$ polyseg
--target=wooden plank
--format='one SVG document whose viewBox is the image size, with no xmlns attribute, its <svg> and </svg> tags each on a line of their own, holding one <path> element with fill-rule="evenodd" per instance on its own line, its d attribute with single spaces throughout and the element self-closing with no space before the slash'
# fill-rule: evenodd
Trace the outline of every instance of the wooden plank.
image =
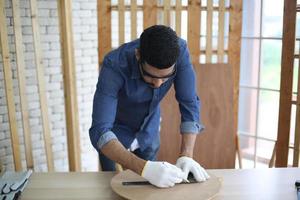
<svg viewBox="0 0 300 200">
<path fill-rule="evenodd" d="M 189 50 L 190 50 L 191 59 L 193 64 L 198 64 L 199 62 L 200 48 L 200 22 L 201 22 L 200 18 L 200 14 L 201 0 L 192 0 L 188 1 L 188 33 L 187 37 Z"/>
<path fill-rule="evenodd" d="M 52 152 L 51 147 L 51 139 L 49 123 L 50 123 L 48 118 L 49 116 L 47 100 L 46 95 L 44 75 L 44 70 L 42 53 L 40 37 L 39 25 L 37 17 L 38 16 L 37 11 L 37 4 L 36 0 L 30 0 L 30 8 L 32 25 L 33 37 L 33 42 L 35 54 L 35 61 L 37 73 L 38 85 L 40 102 L 41 114 L 42 121 L 43 127 L 44 140 L 45 150 L 47 161 L 48 172 L 49 171 L 53 171 L 54 169 L 54 164 Z"/>
<path fill-rule="evenodd" d="M 294 146 L 293 163 L 293 167 L 299 167 L 300 155 L 299 150 L 300 152 L 300 63 L 299 61 L 298 70 L 298 78 L 297 95 L 296 113 L 295 127 L 295 131 Z"/>
<path fill-rule="evenodd" d="M 118 0 L 118 13 L 119 21 L 118 19 L 119 25 L 119 45 L 122 45 L 125 41 L 125 15 L 124 0 Z"/>
<path fill-rule="evenodd" d="M 212 200 L 242 200 L 265 199 L 270 199 L 270 197 L 275 197 L 272 199 L 279 200 L 287 199 L 288 200 L 297 199 L 297 196 L 294 184 L 295 180 L 300 179 L 300 168 L 263 169 L 244 169 L 242 170 L 228 169 L 206 170 L 210 173 L 218 177 L 222 177 L 222 186 L 219 194 L 218 194 Z M 119 200 L 123 199 L 113 192 L 110 185 L 111 179 L 117 174 L 114 172 L 97 172 L 69 173 L 33 173 L 26 188 L 20 197 L 21 200 L 45 200 L 54 199 L 58 200 L 75 199 L 94 200 L 98 199 L 105 200 Z M 190 195 L 181 198 L 187 200 Z M 171 190 L 174 188 L 164 189 L 167 190 Z"/>
<path fill-rule="evenodd" d="M 234 91 L 233 98 L 234 106 L 233 104 L 234 126 L 234 134 L 238 134 L 238 112 L 239 92 L 240 70 L 240 60 L 241 42 L 242 20 L 242 0 L 237 0 L 233 1 L 230 1 L 230 6 L 231 10 L 230 11 L 229 34 L 228 55 L 228 63 L 230 64 L 232 68 L 234 84 L 233 85 Z M 237 142 L 236 145 L 236 149 L 239 150 L 239 147 Z"/>
<path fill-rule="evenodd" d="M 176 9 L 175 13 L 176 11 L 175 24 L 175 28 L 176 32 L 179 37 L 181 36 L 181 15 L 182 7 L 181 0 L 176 0 L 176 6 L 175 11 Z"/>
<path fill-rule="evenodd" d="M 211 63 L 212 59 L 212 33 L 213 15 L 213 4 L 212 0 L 207 0 L 207 16 L 206 33 L 206 63 Z"/>
<path fill-rule="evenodd" d="M 237 133 L 235 137 L 236 151 L 237 157 L 238 159 L 239 167 L 240 169 L 244 168 L 242 166 L 242 154 L 240 148 L 240 143 L 239 136 Z"/>
<path fill-rule="evenodd" d="M 131 0 L 131 8 L 130 12 L 131 16 L 131 40 L 133 40 L 137 38 L 137 4 L 136 0 Z"/>
<path fill-rule="evenodd" d="M 111 10 L 110 5 L 111 7 L 111 1 L 109 0 L 100 0 L 102 1 L 97 1 L 98 19 L 98 46 L 99 52 L 98 54 L 99 66 L 101 66 L 104 57 L 111 49 Z"/>
<path fill-rule="evenodd" d="M 22 170 L 22 166 L 20 154 L 19 140 L 18 131 L 18 127 L 16 119 L 16 113 L 14 97 L 13 84 L 11 68 L 9 54 L 9 47 L 7 33 L 8 35 L 7 30 L 5 6 L 4 1 L 0 1 L 0 32 L 1 48 L 3 63 L 4 80 L 5 84 L 6 99 L 8 112 L 10 131 L 12 150 L 14 161 L 15 169 L 16 171 L 20 171 Z"/>
<path fill-rule="evenodd" d="M 218 59 L 218 63 L 223 63 L 224 61 L 224 36 L 225 38 L 224 32 L 225 24 L 224 26 L 225 16 L 225 0 L 219 0 L 219 8 L 218 25 Z"/>
<path fill-rule="evenodd" d="M 275 164 L 276 154 L 276 147 L 277 143 L 275 141 L 274 148 L 273 149 L 271 158 L 269 164 L 269 168 L 273 168 Z"/>
<path fill-rule="evenodd" d="M 169 26 L 170 26 L 170 0 L 165 0 L 163 1 L 164 5 L 164 13 L 163 11 L 164 15 L 164 25 Z"/>
<path fill-rule="evenodd" d="M 284 3 L 283 31 L 282 49 L 281 68 L 281 74 L 280 97 L 280 102 L 279 113 L 278 128 L 277 143 L 276 154 L 276 158 L 275 167 L 287 167 L 288 161 L 288 151 L 290 131 L 291 107 L 292 92 L 293 78 L 294 50 L 295 44 L 295 36 L 296 14 L 296 1 L 285 0 Z"/>
<path fill-rule="evenodd" d="M 145 29 L 156 24 L 157 22 L 157 14 L 156 1 L 143 1 L 143 28 Z"/>
<path fill-rule="evenodd" d="M 125 199 L 132 200 L 139 200 L 143 199 L 152 200 L 164 199 L 181 200 L 206 200 L 211 199 L 216 196 L 217 193 L 219 193 L 221 186 L 221 180 L 213 174 L 210 174 L 210 178 L 203 184 L 178 184 L 173 187 L 166 190 L 162 189 L 157 189 L 157 187 L 152 187 L 148 185 L 142 185 L 138 187 L 129 187 L 123 184 L 124 182 L 133 181 L 144 181 L 146 180 L 134 172 L 130 170 L 126 170 L 119 173 L 113 177 L 110 184 L 113 191 L 117 194 Z"/>
<path fill-rule="evenodd" d="M 201 101 L 201 120 L 206 128 L 199 136 L 198 134 L 194 150 L 194 157 L 200 164 L 206 168 L 234 168 L 235 160 L 235 135 L 233 131 L 233 90 L 232 67 L 227 64 L 198 64 L 194 66 L 197 79 L 197 92 Z M 165 160 L 174 164 L 180 152 L 181 137 L 179 128 L 181 121 L 177 102 L 174 97 L 175 93 L 173 89 L 171 89 L 161 103 L 161 114 L 162 118 L 161 131 L 161 145 L 158 157 L 158 160 Z M 206 150 L 210 148 L 210 152 Z"/>
<path fill-rule="evenodd" d="M 158 5 L 154 7 L 157 9 L 155 10 L 159 11 L 163 11 L 164 7 L 163 5 L 161 6 L 162 5 Z M 113 5 L 110 7 L 112 11 L 116 11 L 118 10 L 118 6 L 117 5 Z M 138 11 L 143 11 L 144 6 L 142 5 L 138 5 L 137 8 Z M 125 5 L 125 11 L 129 11 L 131 10 L 131 6 L 129 5 Z M 188 10 L 188 6 L 183 6 L 182 4 L 182 11 L 184 11 Z M 203 6 L 199 9 L 202 11 L 207 11 L 207 7 Z M 172 10 L 176 10 L 176 6 L 172 6 L 171 4 L 170 9 Z M 219 11 L 219 8 L 217 7 L 213 7 L 213 11 Z M 230 10 L 230 8 L 229 7 L 225 7 L 225 11 L 229 12 Z"/>
<path fill-rule="evenodd" d="M 23 42 L 21 25 L 20 21 L 20 17 L 19 8 L 20 10 L 19 1 L 17 0 L 12 0 L 13 19 L 14 23 L 14 34 L 16 54 L 16 62 L 18 77 L 19 87 L 20 99 L 20 103 L 22 118 L 23 131 L 24 137 L 25 149 L 25 153 L 27 169 L 33 169 L 34 165 L 33 160 L 32 149 L 31 134 L 29 121 L 28 102 L 26 95 L 26 90 L 25 85 L 26 87 L 25 76 L 25 63 L 23 51 Z"/>
<path fill-rule="evenodd" d="M 81 167 L 81 155 L 79 126 L 78 111 L 76 79 L 76 66 L 74 56 L 73 36 L 72 21 L 72 0 L 57 0 L 58 10 L 59 15 L 60 27 L 61 52 L 63 77 L 64 81 L 65 105 L 66 117 L 67 139 L 68 148 L 69 168 L 70 171 L 80 171 Z"/>
</svg>

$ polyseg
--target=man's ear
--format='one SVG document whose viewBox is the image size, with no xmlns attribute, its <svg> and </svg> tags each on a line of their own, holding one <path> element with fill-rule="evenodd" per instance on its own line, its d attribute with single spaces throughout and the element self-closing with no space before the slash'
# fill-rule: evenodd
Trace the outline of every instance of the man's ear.
<svg viewBox="0 0 300 200">
<path fill-rule="evenodd" d="M 139 49 L 135 49 L 135 55 L 137 60 L 140 60 L 140 50 Z"/>
</svg>

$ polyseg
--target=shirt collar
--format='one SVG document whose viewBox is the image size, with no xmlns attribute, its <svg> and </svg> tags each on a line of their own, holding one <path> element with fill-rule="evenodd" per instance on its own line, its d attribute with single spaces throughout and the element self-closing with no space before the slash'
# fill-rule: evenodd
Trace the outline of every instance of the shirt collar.
<svg viewBox="0 0 300 200">
<path fill-rule="evenodd" d="M 130 66 L 131 66 L 131 79 L 137 79 L 141 77 L 141 75 L 139 69 L 138 62 L 134 54 L 132 61 L 133 61 Z"/>
</svg>

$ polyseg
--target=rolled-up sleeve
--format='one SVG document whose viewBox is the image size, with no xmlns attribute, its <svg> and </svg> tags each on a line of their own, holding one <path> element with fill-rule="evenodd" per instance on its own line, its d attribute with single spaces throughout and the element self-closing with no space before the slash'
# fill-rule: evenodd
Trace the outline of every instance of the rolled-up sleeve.
<svg viewBox="0 0 300 200">
<path fill-rule="evenodd" d="M 178 102 L 181 115 L 181 122 L 180 129 L 182 134 L 187 133 L 199 134 L 205 127 L 200 123 L 200 102 L 199 98 L 197 94 L 195 74 L 191 63 L 188 49 L 186 43 L 184 42 L 180 56 L 177 63 L 177 74 L 175 78 L 174 83 L 176 94 L 176 98 Z"/>
<path fill-rule="evenodd" d="M 93 103 L 92 124 L 89 130 L 89 134 L 91 142 L 95 149 L 98 151 L 108 142 L 113 139 L 117 139 L 116 135 L 111 131 L 113 124 L 115 120 L 116 113 L 118 100 L 118 93 L 122 86 L 124 81 L 119 71 L 114 70 L 111 65 L 109 58 L 105 58 L 99 76 L 95 94 L 94 97 Z"/>
</svg>

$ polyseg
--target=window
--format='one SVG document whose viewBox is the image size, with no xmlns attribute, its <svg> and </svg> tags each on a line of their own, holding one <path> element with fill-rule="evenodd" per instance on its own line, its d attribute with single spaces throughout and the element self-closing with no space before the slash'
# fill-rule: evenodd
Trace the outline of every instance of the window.
<svg viewBox="0 0 300 200">
<path fill-rule="evenodd" d="M 238 127 L 242 157 L 243 168 L 263 167 L 267 167 L 271 158 L 275 142 L 277 137 L 279 106 L 280 86 L 282 34 L 284 0 L 255 0 L 251 1 L 243 1 L 243 17 L 241 55 L 240 90 L 239 105 L 239 120 Z M 291 128 L 292 129 L 290 142 L 292 147 L 295 123 L 295 117 L 292 117 Z M 295 60 L 294 83 L 297 80 L 298 68 L 298 61 Z M 300 35 L 300 28 L 296 26 L 298 39 Z M 292 116 L 295 115 L 295 106 L 292 109 Z M 292 165 L 292 158 L 289 159 L 289 165 Z M 294 93 L 298 85 L 294 84 Z M 298 14 L 296 22 L 300 22 Z M 299 40 L 296 47 L 299 50 Z"/>
</svg>

